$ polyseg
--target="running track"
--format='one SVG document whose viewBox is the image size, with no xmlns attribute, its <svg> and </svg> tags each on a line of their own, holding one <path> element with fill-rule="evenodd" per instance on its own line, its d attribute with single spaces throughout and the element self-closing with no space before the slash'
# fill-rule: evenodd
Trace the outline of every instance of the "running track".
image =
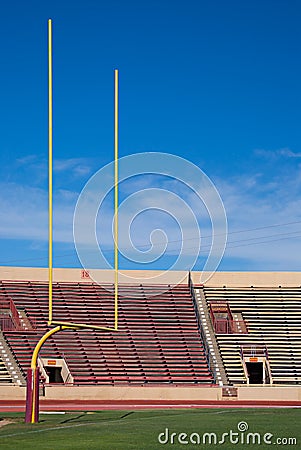
<svg viewBox="0 0 301 450">
<path fill-rule="evenodd" d="M 194 402 L 188 401 L 105 401 L 82 401 L 78 400 L 60 401 L 48 400 L 40 399 L 40 411 L 71 411 L 73 410 L 80 411 L 117 410 L 150 409 L 163 409 L 186 408 L 251 408 L 290 407 L 301 408 L 301 401 L 235 401 L 231 400 L 215 401 L 198 401 Z M 21 400 L 17 401 L 0 400 L 0 412 L 25 412 L 25 401 Z"/>
</svg>

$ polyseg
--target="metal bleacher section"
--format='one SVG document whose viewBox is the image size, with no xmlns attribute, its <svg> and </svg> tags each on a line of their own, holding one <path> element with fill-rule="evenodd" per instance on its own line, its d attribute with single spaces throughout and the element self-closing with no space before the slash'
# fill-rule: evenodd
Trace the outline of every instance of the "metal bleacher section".
<svg viewBox="0 0 301 450">
<path fill-rule="evenodd" d="M 7 367 L 5 363 L 6 355 L 5 351 L 3 347 L 0 342 L 0 383 L 10 384 L 14 381 L 12 376 L 9 372 Z M 3 351 L 4 353 L 1 352 Z"/>
<path fill-rule="evenodd" d="M 210 385 L 215 382 L 209 369 L 198 327 L 197 319 L 188 285 L 180 285 L 173 287 L 166 285 L 123 285 L 119 286 L 119 329 L 115 332 L 83 329 L 79 330 L 66 330 L 53 335 L 43 346 L 39 356 L 46 358 L 64 358 L 69 368 L 76 385 L 118 385 L 123 384 L 144 385 L 164 384 L 175 385 L 179 384 Z M 42 335 L 47 331 L 48 309 L 48 283 L 39 281 L 1 281 L 0 286 L 0 296 L 12 299 L 18 310 L 26 310 L 26 317 L 33 326 L 21 331 L 2 331 L 7 343 L 25 375 L 35 346 Z M 56 321 L 69 321 L 110 327 L 114 326 L 114 300 L 113 285 L 101 286 L 95 283 L 65 282 L 54 282 L 53 290 L 54 317 Z"/>
<path fill-rule="evenodd" d="M 273 384 L 301 384 L 301 287 L 281 287 L 273 288 L 255 287 L 198 287 L 199 291 L 207 303 L 208 309 L 211 302 L 228 302 L 234 317 L 242 317 L 247 326 L 248 333 L 223 334 L 219 333 L 215 334 L 229 382 L 233 384 L 246 383 L 240 352 L 241 347 L 246 346 L 251 347 L 266 346 L 272 377 Z"/>
<path fill-rule="evenodd" d="M 11 384 L 20 385 L 25 384 L 25 379 L 17 361 L 13 354 L 4 337 L 2 332 L 0 330 L 0 384 Z"/>
</svg>

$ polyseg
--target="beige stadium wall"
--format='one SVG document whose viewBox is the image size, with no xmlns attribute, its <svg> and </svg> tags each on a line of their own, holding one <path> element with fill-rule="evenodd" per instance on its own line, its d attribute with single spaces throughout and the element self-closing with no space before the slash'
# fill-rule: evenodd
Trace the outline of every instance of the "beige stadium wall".
<svg viewBox="0 0 301 450">
<path fill-rule="evenodd" d="M 145 282 L 149 284 L 156 284 L 161 283 L 165 284 L 182 283 L 187 283 L 188 279 L 188 275 L 187 272 L 174 271 L 172 272 L 140 270 L 141 271 L 123 271 L 119 271 L 119 283 L 135 284 Z M 53 278 L 54 282 L 90 282 L 94 279 L 99 280 L 103 283 L 114 283 L 114 270 L 90 270 L 67 268 L 55 268 L 53 271 Z M 48 268 L 0 267 L 0 279 L 4 280 L 37 281 L 48 281 Z"/>
<path fill-rule="evenodd" d="M 168 387 L 164 386 L 160 387 L 137 387 L 125 386 L 119 387 L 107 386 L 103 387 L 81 386 L 69 388 L 63 386 L 59 387 L 53 386 L 45 387 L 45 398 L 49 400 L 56 400 L 60 399 L 69 400 L 88 400 L 111 401 L 157 401 L 180 400 L 186 400 L 192 402 L 196 400 L 219 400 L 221 397 L 221 388 L 215 387 L 184 387 L 180 386 L 174 387 Z"/>
<path fill-rule="evenodd" d="M 25 400 L 26 398 L 26 387 L 20 387 L 20 386 L 0 384 L 0 401 L 4 401 L 6 400 L 10 401 L 21 400 Z"/>
<path fill-rule="evenodd" d="M 218 401 L 222 400 L 245 401 L 292 401 L 301 402 L 301 387 L 289 386 L 274 386 L 268 387 L 264 386 L 238 387 L 238 396 L 232 399 L 222 397 L 222 387 L 184 387 L 180 386 L 174 387 L 169 386 L 155 387 L 94 387 L 88 386 L 71 388 L 62 386 L 58 387 L 52 385 L 45 388 L 45 398 L 49 400 L 87 400 L 120 401 L 136 400 L 147 401 L 166 401 L 170 400 L 183 401 L 189 401 L 193 404 L 194 401 Z"/>
<path fill-rule="evenodd" d="M 301 386 L 239 386 L 237 392 L 237 397 L 228 398 L 222 396 L 222 387 L 181 387 L 183 386 L 140 387 L 124 386 L 120 387 L 106 386 L 102 387 L 98 386 L 65 386 L 45 385 L 45 396 L 40 396 L 40 399 L 62 401 L 66 400 L 83 401 L 103 401 L 107 402 L 122 401 L 178 401 L 188 401 L 192 403 L 198 401 L 214 401 L 227 400 L 235 402 L 238 401 L 267 401 L 284 402 L 291 401 L 301 403 Z M 26 400 L 26 388 L 17 386 L 9 386 L 0 386 L 0 399 L 4 401 Z"/>
<path fill-rule="evenodd" d="M 292 287 L 301 286 L 301 272 L 227 272 L 203 273 L 197 271 L 192 273 L 192 279 L 195 284 L 199 284 L 205 279 L 204 285 L 208 286 L 245 287 L 276 287 L 280 286 L 285 287 Z M 150 284 L 156 284 L 160 283 L 173 284 L 188 283 L 188 273 L 183 271 L 160 271 L 138 270 L 133 271 L 125 270 L 119 272 L 119 282 L 129 284 L 145 283 Z M 90 282 L 94 279 L 99 280 L 103 283 L 114 283 L 114 270 L 85 270 L 77 268 L 55 268 L 53 271 L 53 277 L 54 281 L 67 282 Z M 5 280 L 48 281 L 48 268 L 12 267 L 0 267 L 0 279 Z"/>
<path fill-rule="evenodd" d="M 216 272 L 210 277 L 206 278 L 206 274 L 198 272 L 193 272 L 192 277 L 193 283 L 197 284 L 201 283 L 201 279 L 205 279 L 204 285 L 210 287 L 221 287 L 223 286 L 236 288 L 247 287 L 290 287 L 296 287 L 301 286 L 301 272 Z"/>
</svg>

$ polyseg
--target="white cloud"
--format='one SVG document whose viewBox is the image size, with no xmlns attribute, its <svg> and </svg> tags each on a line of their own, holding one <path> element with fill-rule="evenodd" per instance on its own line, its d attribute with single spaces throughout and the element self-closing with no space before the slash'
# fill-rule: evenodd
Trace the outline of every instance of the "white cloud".
<svg viewBox="0 0 301 450">
<path fill-rule="evenodd" d="M 95 162 L 92 158 L 68 158 L 56 159 L 56 157 L 53 161 L 53 169 L 55 173 L 64 175 L 69 174 L 76 177 L 84 177 L 91 173 L 94 169 L 93 166 Z M 39 173 L 39 176 L 44 175 L 45 179 L 48 175 L 48 162 L 45 158 L 35 154 L 27 155 L 25 157 L 16 159 L 15 170 L 17 171 L 21 169 L 25 170 L 35 176 Z"/>
<path fill-rule="evenodd" d="M 286 157 L 293 158 L 301 158 L 301 153 L 299 152 L 294 152 L 288 148 L 284 148 L 279 150 L 279 155 Z"/>
<path fill-rule="evenodd" d="M 284 148 L 276 149 L 276 150 L 256 149 L 254 152 L 256 156 L 262 157 L 268 159 L 273 160 L 277 159 L 281 157 L 288 158 L 301 158 L 301 152 L 295 152 L 290 149 L 286 147 Z"/>
<path fill-rule="evenodd" d="M 47 239 L 47 197 L 45 192 L 39 188 L 31 187 L 27 187 L 14 183 L 1 183 L 0 188 L 0 234 L 1 238 L 18 239 L 35 239 L 42 240 Z"/>
<path fill-rule="evenodd" d="M 15 183 L 0 183 L 0 237 L 3 239 L 20 239 L 44 241 L 48 240 L 48 195 L 46 191 L 37 187 L 25 186 Z M 54 196 L 54 237 L 59 242 L 72 242 L 72 221 L 74 205 L 77 198 L 77 193 L 66 191 L 57 191 Z"/>
<path fill-rule="evenodd" d="M 17 158 L 16 161 L 19 166 L 23 166 L 35 164 L 39 159 L 37 155 L 31 154 L 32 155 L 27 155 L 21 158 Z"/>
<path fill-rule="evenodd" d="M 240 270 L 242 260 L 244 269 L 257 267 L 261 270 L 300 270 L 301 238 L 301 223 L 290 224 L 288 223 L 301 221 L 301 170 L 296 167 L 287 172 L 276 170 L 267 177 L 263 172 L 259 172 L 216 181 L 216 185 L 224 202 L 229 223 L 228 245 L 223 263 L 224 267 L 238 261 L 236 267 L 231 266 L 232 270 Z M 46 242 L 48 238 L 48 196 L 46 190 L 16 183 L 2 183 L 0 185 L 0 235 L 2 239 L 18 240 L 23 239 Z M 65 188 L 54 192 L 54 238 L 56 242 L 73 243 L 73 233 L 72 226 L 74 209 L 78 196 L 77 192 Z M 168 248 L 171 255 L 176 254 L 180 246 L 181 235 L 175 222 L 157 213 L 153 215 L 149 213 L 142 215 L 133 230 L 134 243 L 144 246 L 146 251 L 150 242 L 151 230 L 163 228 L 170 241 L 175 241 Z M 161 187 L 179 194 L 184 201 L 191 205 L 199 221 L 202 237 L 201 255 L 207 254 L 210 248 L 211 238 L 210 220 L 206 216 L 204 207 L 199 208 L 198 199 L 188 191 L 184 192 L 183 186 L 170 179 L 165 182 L 161 179 Z M 104 204 L 100 212 L 98 223 L 100 242 L 108 248 L 112 248 L 112 224 L 113 208 L 110 200 Z M 144 196 L 138 198 L 135 207 L 126 209 L 120 217 L 120 244 L 126 241 L 124 234 L 129 232 L 122 227 L 123 221 L 128 220 L 133 210 L 137 208 L 146 209 L 155 202 L 152 191 L 147 189 Z M 172 209 L 179 222 L 185 227 L 189 242 L 185 249 L 186 255 L 194 252 L 197 238 L 194 234 L 180 201 Z M 134 191 L 151 187 L 151 181 L 141 178 L 133 179 L 133 186 L 124 186 L 123 192 L 125 196 Z M 63 174 L 69 170 L 73 171 L 84 162 L 80 159 L 58 161 L 57 170 Z M 163 197 L 159 196 L 157 205 L 163 209 L 167 208 Z M 159 235 L 158 240 L 165 237 Z"/>
<path fill-rule="evenodd" d="M 228 243 L 225 258 L 237 258 L 261 270 L 296 270 L 300 270 L 299 257 L 301 250 L 301 184 L 300 171 L 298 167 L 290 170 L 281 172 L 278 166 L 276 171 L 271 173 L 267 182 L 265 182 L 265 176 L 241 176 L 225 181 L 220 179 L 217 183 L 223 198 L 229 222 L 229 228 Z M 251 230 L 240 233 L 245 230 Z"/>
<path fill-rule="evenodd" d="M 68 172 L 74 176 L 81 177 L 85 176 L 92 172 L 91 161 L 87 158 L 70 158 L 68 159 L 55 159 L 53 164 L 54 172 L 60 173 L 64 172 Z"/>
</svg>

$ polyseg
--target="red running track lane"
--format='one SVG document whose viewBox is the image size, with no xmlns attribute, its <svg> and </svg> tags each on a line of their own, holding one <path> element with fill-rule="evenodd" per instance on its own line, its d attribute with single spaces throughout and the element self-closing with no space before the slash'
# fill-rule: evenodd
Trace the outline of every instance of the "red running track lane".
<svg viewBox="0 0 301 450">
<path fill-rule="evenodd" d="M 286 408 L 290 407 L 301 408 L 301 401 L 237 401 L 233 400 L 213 401 L 197 401 L 193 402 L 189 401 L 108 401 L 70 400 L 58 401 L 52 400 L 48 400 L 40 399 L 40 411 L 88 411 L 111 410 L 124 410 L 161 409 L 192 408 L 254 408 L 281 407 Z M 12 401 L 6 400 L 0 400 L 0 412 L 25 412 L 25 401 L 21 400 Z"/>
</svg>

